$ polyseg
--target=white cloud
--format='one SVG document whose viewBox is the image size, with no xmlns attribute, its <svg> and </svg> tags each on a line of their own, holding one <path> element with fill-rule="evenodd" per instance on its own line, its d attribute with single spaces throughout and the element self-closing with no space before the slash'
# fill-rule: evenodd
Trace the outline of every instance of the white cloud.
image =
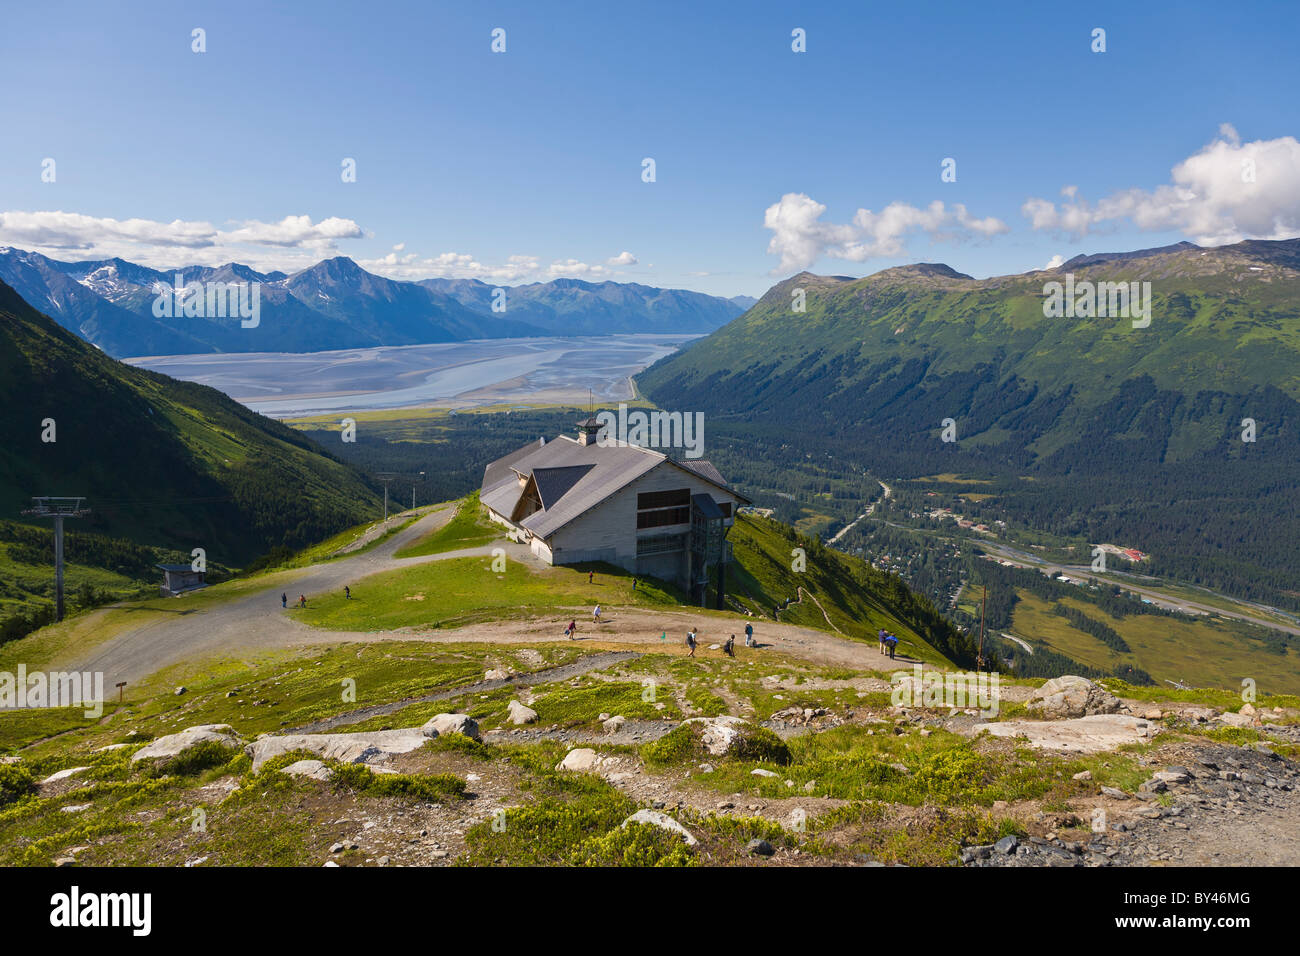
<svg viewBox="0 0 1300 956">
<path fill-rule="evenodd" d="M 1045 271 L 1055 269 L 1064 263 L 1064 258 L 1060 253 L 1052 256 L 1050 260 L 1043 266 L 1042 266 L 1040 271 Z"/>
<path fill-rule="evenodd" d="M 1078 238 L 1125 219 L 1144 231 L 1178 231 L 1202 245 L 1220 245 L 1248 238 L 1281 239 L 1300 236 L 1300 143 L 1292 136 L 1242 143 L 1236 130 L 1225 122 L 1215 140 L 1171 169 L 1171 182 L 1149 190 L 1134 188 L 1117 192 L 1092 203 L 1078 196 L 1076 187 L 1065 187 L 1060 204 L 1036 197 L 1025 201 L 1021 211 L 1035 230 L 1048 230 Z"/>
<path fill-rule="evenodd" d="M 369 271 L 392 278 L 414 280 L 432 277 L 477 279 L 487 282 L 516 282 L 536 277 L 540 266 L 538 258 L 534 256 L 512 255 L 503 263 L 493 265 L 485 264 L 469 254 L 448 252 L 431 257 L 422 257 L 414 253 L 404 253 L 405 242 L 393 247 L 393 251 L 381 258 L 357 260 L 360 265 Z"/>
<path fill-rule="evenodd" d="M 575 259 L 571 258 L 564 260 L 555 260 L 548 269 L 550 277 L 602 278 L 611 274 L 611 270 L 601 264 L 588 264 Z"/>
<path fill-rule="evenodd" d="M 957 241 L 973 236 L 988 237 L 1009 231 L 1009 227 L 998 218 L 973 218 L 962 203 L 947 207 L 942 201 L 934 201 L 924 209 L 896 201 L 878 213 L 859 208 L 849 225 L 821 221 L 827 207 L 802 193 L 788 193 L 765 211 L 764 227 L 773 232 L 767 251 L 781 258 L 773 273 L 791 272 L 808 268 L 823 255 L 859 262 L 878 257 L 897 257 L 906 255 L 906 238 L 917 233 L 925 234 L 933 241 Z"/>
<path fill-rule="evenodd" d="M 79 260 L 119 256 L 154 268 L 196 264 L 216 265 L 234 260 L 262 269 L 299 268 L 338 252 L 336 240 L 361 237 L 365 234 L 353 220 L 331 217 L 314 224 L 310 216 L 288 216 L 278 222 L 244 221 L 225 231 L 205 221 L 174 220 L 169 223 L 137 218 L 122 220 L 60 211 L 0 212 L 0 242 L 61 259 L 74 252 Z"/>
<path fill-rule="evenodd" d="M 611 266 L 628 266 L 638 264 L 638 260 L 633 254 L 628 251 L 622 251 L 619 255 L 612 257 L 607 260 L 607 264 Z"/>
</svg>

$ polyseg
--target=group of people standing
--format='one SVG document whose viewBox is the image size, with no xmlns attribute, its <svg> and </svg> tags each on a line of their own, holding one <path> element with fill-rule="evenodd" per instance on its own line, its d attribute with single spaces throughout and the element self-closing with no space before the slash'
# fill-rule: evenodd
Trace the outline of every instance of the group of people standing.
<svg viewBox="0 0 1300 956">
<path fill-rule="evenodd" d="M 687 656 L 694 657 L 698 642 L 696 631 L 692 628 L 687 634 L 685 643 L 689 650 Z M 746 647 L 759 647 L 753 635 L 753 623 L 747 623 L 744 630 Z M 722 645 L 723 652 L 730 657 L 735 658 L 734 648 L 736 639 L 736 634 L 731 634 L 727 641 Z"/>
</svg>

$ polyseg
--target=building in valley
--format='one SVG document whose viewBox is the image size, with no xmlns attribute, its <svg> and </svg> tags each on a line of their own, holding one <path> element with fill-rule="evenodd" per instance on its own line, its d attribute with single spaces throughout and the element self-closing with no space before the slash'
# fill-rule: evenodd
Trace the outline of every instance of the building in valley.
<svg viewBox="0 0 1300 956">
<path fill-rule="evenodd" d="M 479 499 L 492 519 L 508 527 L 512 539 L 528 544 L 537 557 L 553 566 L 605 561 L 633 573 L 667 580 L 687 590 L 698 604 L 703 602 L 711 571 L 718 586 L 717 606 L 723 605 L 722 571 L 731 558 L 726 536 L 738 507 L 750 501 L 730 488 L 715 466 L 704 460 L 675 461 L 656 450 L 598 437 L 602 424 L 593 417 L 579 423 L 577 438 L 562 435 L 549 442 L 542 438 L 486 466 Z"/>
</svg>

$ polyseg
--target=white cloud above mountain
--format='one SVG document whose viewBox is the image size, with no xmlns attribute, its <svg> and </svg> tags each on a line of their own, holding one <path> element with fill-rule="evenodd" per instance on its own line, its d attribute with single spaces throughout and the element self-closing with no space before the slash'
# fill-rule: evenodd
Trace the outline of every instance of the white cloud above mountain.
<svg viewBox="0 0 1300 956">
<path fill-rule="evenodd" d="M 773 274 L 781 274 L 809 268 L 823 255 L 859 263 L 874 258 L 900 257 L 907 254 L 906 240 L 915 235 L 924 235 L 932 241 L 960 241 L 971 238 L 986 238 L 1009 231 L 1007 224 L 995 217 L 979 218 L 972 216 L 963 204 L 956 203 L 949 206 L 937 200 L 923 208 L 900 202 L 891 203 L 878 213 L 861 207 L 848 224 L 838 224 L 822 220 L 828 207 L 803 193 L 787 193 L 765 211 L 764 227 L 773 233 L 767 251 L 781 258 Z"/>
<path fill-rule="evenodd" d="M 0 211 L 0 245 L 12 245 L 53 257 L 88 259 L 121 257 L 150 267 L 167 267 L 188 264 L 220 264 L 234 260 L 262 269 L 302 267 L 338 253 L 337 240 L 361 238 L 366 234 L 353 220 L 331 217 L 314 223 L 310 216 L 287 216 L 278 222 L 240 221 L 224 229 L 205 221 L 174 220 L 167 222 L 136 218 L 122 220 L 61 211 Z"/>
<path fill-rule="evenodd" d="M 1064 187 L 1060 203 L 1037 197 L 1025 201 L 1021 210 L 1033 228 L 1077 238 L 1096 232 L 1106 231 L 1126 221 L 1145 231 L 1177 231 L 1201 245 L 1220 245 L 1248 239 L 1285 239 L 1300 236 L 1300 143 L 1292 136 L 1243 143 L 1234 127 L 1224 123 L 1213 141 L 1172 168 L 1170 182 L 1150 190 L 1134 188 L 1119 191 L 1093 202 L 1079 196 L 1076 186 Z"/>
</svg>

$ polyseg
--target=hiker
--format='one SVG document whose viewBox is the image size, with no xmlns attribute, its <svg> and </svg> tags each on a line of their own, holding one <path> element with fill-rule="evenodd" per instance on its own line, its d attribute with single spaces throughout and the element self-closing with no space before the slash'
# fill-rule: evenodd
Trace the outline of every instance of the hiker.
<svg viewBox="0 0 1300 956">
<path fill-rule="evenodd" d="M 564 632 L 565 637 L 569 639 L 575 639 L 576 635 L 576 620 L 571 620 Z"/>
<path fill-rule="evenodd" d="M 346 585 L 344 586 L 345 593 L 345 599 L 350 600 L 351 595 L 350 594 L 350 587 Z"/>
<path fill-rule="evenodd" d="M 696 636 L 694 631 L 689 631 L 685 642 L 690 649 L 688 656 L 694 657 L 697 643 Z"/>
<path fill-rule="evenodd" d="M 598 603 L 593 610 L 593 623 L 600 623 L 601 617 L 601 608 Z"/>
<path fill-rule="evenodd" d="M 882 655 L 886 653 L 886 632 L 883 628 L 878 631 L 878 652 Z"/>
<path fill-rule="evenodd" d="M 637 581 L 636 577 L 633 577 L 632 582 L 632 590 L 634 593 L 637 589 Z"/>
<path fill-rule="evenodd" d="M 753 628 L 752 623 L 747 623 L 745 627 L 745 633 L 746 637 L 745 642 L 745 647 L 756 647 L 757 645 L 753 637 Z"/>
<path fill-rule="evenodd" d="M 287 594 L 282 592 L 282 608 L 287 608 Z"/>
<path fill-rule="evenodd" d="M 734 652 L 735 635 L 733 633 L 724 644 L 724 653 L 733 658 L 735 657 Z"/>
<path fill-rule="evenodd" d="M 299 605 L 301 608 L 305 609 L 307 605 L 307 600 L 303 594 L 300 594 Z"/>
<path fill-rule="evenodd" d="M 895 659 L 895 651 L 899 641 L 897 637 L 891 633 L 886 636 L 886 643 L 888 646 L 888 655 L 891 660 Z"/>
<path fill-rule="evenodd" d="M 589 571 L 589 584 L 593 583 L 594 573 L 594 571 Z"/>
</svg>

